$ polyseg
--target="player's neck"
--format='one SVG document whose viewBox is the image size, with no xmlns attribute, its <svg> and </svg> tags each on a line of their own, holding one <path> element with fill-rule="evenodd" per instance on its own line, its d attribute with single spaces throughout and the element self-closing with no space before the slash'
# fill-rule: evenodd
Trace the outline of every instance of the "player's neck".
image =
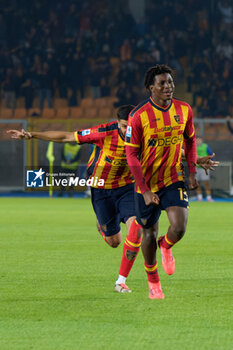
<svg viewBox="0 0 233 350">
<path fill-rule="evenodd" d="M 171 99 L 167 100 L 163 100 L 158 98 L 157 97 L 152 95 L 151 98 L 153 102 L 157 105 L 162 107 L 166 107 L 171 103 Z"/>
</svg>

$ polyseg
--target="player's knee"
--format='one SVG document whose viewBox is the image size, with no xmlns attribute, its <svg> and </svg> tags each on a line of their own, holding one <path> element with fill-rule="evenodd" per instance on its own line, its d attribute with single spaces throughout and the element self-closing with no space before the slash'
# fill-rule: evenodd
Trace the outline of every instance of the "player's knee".
<svg viewBox="0 0 233 350">
<path fill-rule="evenodd" d="M 111 247 L 113 248 L 117 248 L 120 244 L 122 242 L 118 241 L 112 241 L 110 244 Z"/>
<path fill-rule="evenodd" d="M 108 237 L 108 241 L 109 245 L 113 248 L 116 248 L 120 245 L 121 241 L 121 236 L 116 236 L 118 237 L 111 236 L 113 237 Z"/>
<path fill-rule="evenodd" d="M 177 224 L 176 224 L 173 230 L 173 231 L 176 235 L 178 240 L 180 240 L 184 235 L 186 230 L 186 226 L 185 223 L 179 223 Z"/>
<path fill-rule="evenodd" d="M 143 238 L 145 242 L 146 240 L 146 242 L 148 245 L 155 244 L 156 240 L 156 231 L 151 229 L 144 229 L 143 232 Z"/>
</svg>

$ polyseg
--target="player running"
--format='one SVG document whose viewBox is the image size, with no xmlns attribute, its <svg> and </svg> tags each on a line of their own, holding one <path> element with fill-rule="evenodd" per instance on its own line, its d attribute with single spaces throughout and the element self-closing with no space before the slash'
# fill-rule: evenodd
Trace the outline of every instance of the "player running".
<svg viewBox="0 0 233 350">
<path fill-rule="evenodd" d="M 121 241 L 120 221 L 126 223 L 128 234 L 125 240 L 119 274 L 118 278 L 115 285 L 115 291 L 124 293 L 132 291 L 126 286 L 126 281 L 140 248 L 141 240 L 141 226 L 135 221 L 134 190 L 134 180 L 126 161 L 126 157 L 124 141 L 129 113 L 133 110 L 134 106 L 130 105 L 120 106 L 117 115 L 118 121 L 100 125 L 89 129 L 81 130 L 74 132 L 48 131 L 44 132 L 31 132 L 12 130 L 8 131 L 12 138 L 19 139 L 28 139 L 35 138 L 48 141 L 61 142 L 70 142 L 77 141 L 78 144 L 90 143 L 95 145 L 94 149 L 90 157 L 88 164 L 88 173 L 89 177 L 97 177 L 105 180 L 104 186 L 100 187 L 97 185 L 92 187 L 91 194 L 92 204 L 99 223 L 99 231 L 107 243 L 112 247 L 117 247 Z M 217 166 L 218 162 L 214 162 L 210 159 L 215 155 L 199 159 L 199 164 L 207 170 Z"/>
<path fill-rule="evenodd" d="M 83 130 L 72 132 L 53 131 L 37 132 L 29 132 L 13 130 L 8 131 L 12 136 L 12 138 L 23 139 L 29 139 L 34 138 L 42 140 L 67 143 L 76 141 L 79 144 L 89 143 L 95 145 L 87 166 L 87 173 L 90 178 L 100 179 L 104 179 L 104 186 L 98 185 L 99 181 L 95 181 L 91 188 L 91 198 L 93 207 L 99 224 L 98 229 L 108 245 L 115 248 L 121 243 L 121 233 L 120 222 L 126 223 L 128 234 L 125 240 L 121 264 L 118 278 L 115 284 L 115 291 L 123 293 L 131 291 L 126 284 L 126 280 L 133 265 L 140 248 L 141 242 L 141 226 L 135 221 L 134 192 L 134 180 L 127 164 L 124 141 L 129 112 L 135 107 L 131 105 L 120 106 L 117 115 L 118 121 L 111 122 Z"/>
<path fill-rule="evenodd" d="M 184 183 L 184 175 L 181 160 L 182 146 L 184 142 L 184 149 L 189 171 L 189 189 L 195 189 L 198 184 L 195 177 L 197 159 L 195 134 L 191 107 L 186 103 L 173 98 L 174 86 L 171 69 L 164 65 L 156 65 L 146 72 L 144 85 L 150 93 L 150 97 L 135 108 L 130 114 L 126 134 L 126 151 L 128 164 L 136 182 L 135 188 L 136 192 L 135 196 L 137 220 L 143 228 L 142 249 L 145 261 L 145 269 L 147 273 L 150 299 L 164 299 L 158 273 L 156 256 L 157 242 L 157 224 L 162 210 L 166 210 L 170 225 L 165 236 L 159 238 L 158 243 L 161 253 L 163 267 L 166 273 L 170 275 L 175 272 L 175 260 L 172 254 L 171 247 L 181 239 L 185 233 L 188 215 L 188 198 Z M 140 150 L 140 161 L 138 156 Z"/>
</svg>

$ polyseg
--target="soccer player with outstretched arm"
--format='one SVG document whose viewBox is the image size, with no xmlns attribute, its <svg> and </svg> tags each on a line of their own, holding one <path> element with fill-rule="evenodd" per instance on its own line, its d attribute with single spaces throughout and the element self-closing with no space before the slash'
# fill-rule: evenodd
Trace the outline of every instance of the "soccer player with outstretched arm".
<svg viewBox="0 0 233 350">
<path fill-rule="evenodd" d="M 164 299 L 158 272 L 156 255 L 157 241 L 157 224 L 162 210 L 166 211 L 170 225 L 166 234 L 158 239 L 158 244 L 161 251 L 162 263 L 165 272 L 170 275 L 175 272 L 175 261 L 171 249 L 183 236 L 186 230 L 188 215 L 188 198 L 184 183 L 184 175 L 181 160 L 182 146 L 184 142 L 184 150 L 189 170 L 189 189 L 195 189 L 198 185 L 195 176 L 197 159 L 195 134 L 191 107 L 186 103 L 173 98 L 174 86 L 171 69 L 164 65 L 156 65 L 148 70 L 145 76 L 145 87 L 150 93 L 150 97 L 135 108 L 130 114 L 126 134 L 126 151 L 128 164 L 136 182 L 135 188 L 136 192 L 135 196 L 137 221 L 143 228 L 142 249 L 145 262 L 145 269 L 148 277 L 149 293 L 149 299 Z"/>
<path fill-rule="evenodd" d="M 117 247 L 121 241 L 120 221 L 126 223 L 128 233 L 123 248 L 123 252 L 118 279 L 115 284 L 115 291 L 123 293 L 131 291 L 126 284 L 126 280 L 133 265 L 141 245 L 141 227 L 135 220 L 136 215 L 134 201 L 134 181 L 126 160 L 124 140 L 129 113 L 133 110 L 135 106 L 129 105 L 119 107 L 117 115 L 118 121 L 100 125 L 92 128 L 73 132 L 50 131 L 42 132 L 27 132 L 24 130 L 9 130 L 8 132 L 13 139 L 28 139 L 35 138 L 48 141 L 61 142 L 70 142 L 77 141 L 78 144 L 89 143 L 94 144 L 95 146 L 88 163 L 88 176 L 101 178 L 105 180 L 104 186 L 100 187 L 96 185 L 91 190 L 92 204 L 99 223 L 99 231 L 107 243 L 113 247 Z M 210 159 L 215 155 L 199 158 L 199 164 L 208 171 L 208 169 L 213 169 L 218 164 Z"/>
<path fill-rule="evenodd" d="M 115 291 L 123 293 L 132 291 L 126 286 L 126 280 L 135 260 L 141 245 L 141 226 L 135 221 L 134 190 L 134 180 L 127 164 L 124 142 L 125 134 L 129 113 L 135 107 L 131 105 L 120 106 L 117 114 L 118 120 L 110 123 L 104 124 L 87 129 L 73 132 L 52 131 L 38 132 L 29 132 L 14 130 L 8 130 L 12 138 L 21 139 L 28 139 L 35 138 L 48 141 L 61 142 L 71 142 L 75 141 L 79 144 L 89 143 L 95 145 L 89 160 L 87 168 L 87 176 L 104 180 L 104 184 L 99 186 L 98 181 L 92 185 L 91 192 L 91 197 L 92 203 L 98 222 L 98 229 L 101 234 L 108 245 L 115 248 L 121 243 L 121 233 L 120 222 L 126 223 L 128 234 L 124 243 L 122 259 L 118 278 L 115 284 Z"/>
</svg>

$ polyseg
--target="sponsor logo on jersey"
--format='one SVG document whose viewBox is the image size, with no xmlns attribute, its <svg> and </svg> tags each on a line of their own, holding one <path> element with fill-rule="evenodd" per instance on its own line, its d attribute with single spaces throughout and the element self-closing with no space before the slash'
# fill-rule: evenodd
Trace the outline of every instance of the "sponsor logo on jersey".
<svg viewBox="0 0 233 350">
<path fill-rule="evenodd" d="M 150 139 L 148 142 L 148 146 L 152 147 L 156 147 L 167 146 L 177 144 L 183 141 L 183 135 L 177 135 L 179 136 L 168 137 L 156 139 Z"/>
<path fill-rule="evenodd" d="M 180 126 L 173 126 L 175 127 L 170 126 L 167 126 L 159 128 L 154 128 L 154 132 L 156 133 L 161 132 L 167 132 L 175 130 L 178 130 L 182 127 Z"/>
<path fill-rule="evenodd" d="M 112 165 L 117 166 L 125 166 L 127 165 L 127 161 L 126 157 L 125 159 L 110 159 L 110 158 L 106 156 L 105 159 L 106 162 Z"/>
</svg>

